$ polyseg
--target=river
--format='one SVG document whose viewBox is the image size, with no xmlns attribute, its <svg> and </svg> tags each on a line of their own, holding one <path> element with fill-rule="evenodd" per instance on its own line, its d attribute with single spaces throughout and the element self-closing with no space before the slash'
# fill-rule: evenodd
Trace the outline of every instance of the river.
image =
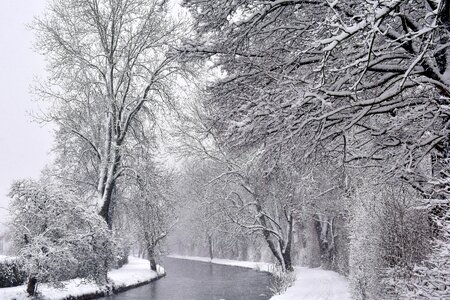
<svg viewBox="0 0 450 300">
<path fill-rule="evenodd" d="M 270 287 L 270 278 L 269 274 L 248 269 L 237 267 L 226 266 L 202 262 L 170 258 L 165 257 L 162 263 L 167 272 L 167 276 L 151 283 L 125 292 L 103 298 L 109 300 L 127 300 L 140 299 L 163 300 L 262 300 L 268 300 L 271 296 Z"/>
</svg>

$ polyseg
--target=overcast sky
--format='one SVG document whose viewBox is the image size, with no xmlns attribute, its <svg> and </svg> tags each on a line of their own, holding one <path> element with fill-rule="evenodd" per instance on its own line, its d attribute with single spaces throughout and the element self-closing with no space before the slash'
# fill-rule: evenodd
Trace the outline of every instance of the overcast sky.
<svg viewBox="0 0 450 300">
<path fill-rule="evenodd" d="M 43 76 L 44 70 L 43 58 L 32 51 L 33 33 L 26 29 L 26 24 L 30 23 L 34 16 L 39 15 L 45 8 L 46 0 L 0 0 L 1 5 L 0 14 L 0 207 L 7 206 L 7 193 L 12 180 L 22 178 L 35 178 L 39 176 L 41 170 L 50 159 L 49 154 L 52 143 L 51 127 L 35 123 L 29 115 L 33 111 L 38 111 L 37 103 L 33 100 L 29 92 L 35 76 Z M 5 218 L 5 211 L 0 208 L 0 224 Z"/>
</svg>

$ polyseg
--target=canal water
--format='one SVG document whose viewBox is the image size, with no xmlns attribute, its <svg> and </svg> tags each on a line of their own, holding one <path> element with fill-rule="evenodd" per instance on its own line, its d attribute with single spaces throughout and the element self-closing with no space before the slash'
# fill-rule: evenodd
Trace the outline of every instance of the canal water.
<svg viewBox="0 0 450 300">
<path fill-rule="evenodd" d="M 268 300 L 271 296 L 270 287 L 270 275 L 265 273 L 243 268 L 227 266 L 195 261 L 171 258 L 165 257 L 161 264 L 166 268 L 167 276 L 151 283 L 128 291 L 107 297 L 101 299 L 114 300 L 129 300 L 140 299 L 163 300 Z"/>
</svg>

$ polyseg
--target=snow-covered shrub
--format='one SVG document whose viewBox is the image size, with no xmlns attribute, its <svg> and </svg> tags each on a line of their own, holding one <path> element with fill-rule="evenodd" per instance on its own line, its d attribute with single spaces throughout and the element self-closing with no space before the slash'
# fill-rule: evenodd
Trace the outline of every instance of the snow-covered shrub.
<svg viewBox="0 0 450 300">
<path fill-rule="evenodd" d="M 373 184 L 361 180 L 353 195 L 350 205 L 352 209 L 349 225 L 350 234 L 350 279 L 355 299 L 397 299 L 402 291 L 402 287 L 410 275 L 414 265 L 422 260 L 428 252 L 431 232 L 426 211 L 416 209 L 419 202 L 416 194 L 409 187 L 398 184 Z"/>
<path fill-rule="evenodd" d="M 295 271 L 285 271 L 283 272 L 280 267 L 279 269 L 271 274 L 271 284 L 270 289 L 273 294 L 278 295 L 285 293 L 287 289 L 293 285 L 296 279 L 296 275 Z"/>
<path fill-rule="evenodd" d="M 445 217 L 437 218 L 436 223 L 441 230 L 441 236 L 433 242 L 433 247 L 432 251 L 424 262 L 415 266 L 412 278 L 407 283 L 408 290 L 403 293 L 404 299 L 450 299 L 450 214 L 448 211 Z"/>
<path fill-rule="evenodd" d="M 117 268 L 119 268 L 128 263 L 128 257 L 130 253 L 130 249 L 128 245 L 123 240 L 116 237 L 117 244 L 116 257 L 116 262 L 114 267 Z"/>
<path fill-rule="evenodd" d="M 360 199 L 354 199 L 353 210 L 349 225 L 350 229 L 350 249 L 349 260 L 350 270 L 349 274 L 352 289 L 355 299 L 377 299 L 376 297 L 380 291 L 380 287 L 378 283 L 380 282 L 380 272 L 379 268 L 381 259 L 378 241 L 377 223 L 373 217 L 371 210 L 365 207 L 366 202 Z"/>
<path fill-rule="evenodd" d="M 21 262 L 17 258 L 13 257 L 7 257 L 9 258 L 0 260 L 0 288 L 11 287 L 20 285 L 24 283 L 26 279 L 26 274 L 23 270 L 23 266 Z"/>
<path fill-rule="evenodd" d="M 385 297 L 398 299 L 405 292 L 406 284 L 412 276 L 414 265 L 422 261 L 431 250 L 430 245 L 432 233 L 427 211 L 415 208 L 417 201 L 411 201 L 407 199 L 400 193 L 395 193 L 398 197 L 394 199 L 391 197 L 388 202 L 383 202 L 383 218 L 380 223 L 380 246 L 382 262 L 386 267 L 384 271 L 382 283 Z"/>
<path fill-rule="evenodd" d="M 10 206 L 12 216 L 11 227 L 14 247 L 20 260 L 24 263 L 24 270 L 29 278 L 29 293 L 33 293 L 36 282 L 44 282 L 57 283 L 61 281 L 77 277 L 81 277 L 98 281 L 105 281 L 108 269 L 112 266 L 115 255 L 115 247 L 111 234 L 102 218 L 93 210 L 87 207 L 68 193 L 64 193 L 59 187 L 41 182 L 29 180 L 22 180 L 13 184 L 9 195 L 12 199 Z"/>
</svg>

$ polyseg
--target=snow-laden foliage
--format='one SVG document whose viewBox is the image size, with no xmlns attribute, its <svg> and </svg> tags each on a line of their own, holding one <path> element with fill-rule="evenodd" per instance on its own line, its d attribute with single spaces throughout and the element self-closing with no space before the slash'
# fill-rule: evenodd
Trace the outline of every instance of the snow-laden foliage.
<svg viewBox="0 0 450 300">
<path fill-rule="evenodd" d="M 412 269 L 424 259 L 430 250 L 429 244 L 432 238 L 431 226 L 426 211 L 417 209 L 418 201 L 417 194 L 404 185 L 393 186 L 392 184 L 376 184 L 373 178 L 359 174 L 358 178 L 354 184 L 357 186 L 350 200 L 350 221 L 348 225 L 350 233 L 350 279 L 355 299 L 383 299 L 398 298 L 404 289 L 405 282 L 410 278 Z"/>
<path fill-rule="evenodd" d="M 207 184 L 210 180 L 220 175 L 224 170 L 222 165 L 205 160 L 193 160 L 185 165 L 184 171 L 174 188 L 179 201 L 180 221 L 176 228 L 171 240 L 173 250 L 181 254 L 208 256 L 212 258 L 227 258 L 260 261 L 264 251 L 261 246 L 263 242 L 260 238 L 231 221 L 228 214 L 229 203 L 226 199 L 230 192 L 236 188 L 231 181 L 227 186 L 224 181 L 218 179 L 214 184 Z"/>
<path fill-rule="evenodd" d="M 275 163 L 271 160 L 266 160 L 259 149 L 253 149 L 247 153 L 232 152 L 223 141 L 221 136 L 212 131 L 202 102 L 198 106 L 192 107 L 193 114 L 183 119 L 179 131 L 182 152 L 189 153 L 196 159 L 205 160 L 207 164 L 198 166 L 212 169 L 199 172 L 200 178 L 208 188 L 202 194 L 203 201 L 213 207 L 210 212 L 218 211 L 217 216 L 212 215 L 208 216 L 227 220 L 231 228 L 238 228 L 249 233 L 262 236 L 276 261 L 284 269 L 292 269 L 292 255 L 291 255 L 295 208 L 293 204 L 298 197 L 295 187 L 295 180 L 298 176 L 292 176 L 288 173 L 293 170 L 281 159 Z M 272 171 L 266 171 L 266 167 L 271 167 Z M 210 240 L 213 230 L 208 233 Z"/>
<path fill-rule="evenodd" d="M 51 0 L 45 13 L 36 19 L 32 25 L 37 37 L 37 49 L 46 56 L 48 75 L 46 81 L 36 87 L 36 95 L 49 104 L 49 110 L 42 117 L 56 125 L 57 158 L 58 166 L 56 175 L 78 190 L 81 197 L 98 202 L 102 215 L 111 228 L 113 221 L 114 205 L 113 192 L 123 179 L 123 173 L 132 173 L 124 160 L 133 155 L 129 150 L 133 148 L 134 140 L 143 128 L 151 128 L 157 119 L 156 112 L 162 107 L 174 107 L 171 88 L 176 77 L 182 72 L 175 62 L 170 50 L 178 41 L 177 37 L 183 27 L 170 18 L 166 1 L 152 0 L 111 1 L 103 0 L 73 0 L 67 1 Z"/>
<path fill-rule="evenodd" d="M 107 281 L 106 275 L 113 263 L 115 249 L 111 234 L 104 221 L 96 212 L 89 208 L 65 191 L 50 183 L 44 181 L 23 180 L 13 183 L 9 195 L 12 199 L 10 206 L 10 211 L 12 215 L 11 227 L 14 247 L 18 254 L 19 259 L 23 262 L 23 269 L 30 278 L 34 278 L 39 282 L 46 282 L 57 283 L 62 280 L 78 277 L 100 281 Z"/>
<path fill-rule="evenodd" d="M 219 78 L 211 83 L 208 100 L 211 104 L 213 117 L 232 145 L 240 147 L 264 143 L 266 147 L 279 149 L 283 144 L 297 157 L 317 146 L 338 150 L 346 161 L 357 163 L 381 160 L 387 156 L 395 156 L 393 163 L 386 171 L 400 176 L 404 175 L 418 187 L 430 181 L 429 174 L 419 167 L 425 156 L 430 153 L 438 160 L 446 156 L 444 149 L 448 142 L 448 98 L 449 84 L 447 59 L 448 11 L 445 1 L 392 0 L 380 1 L 356 1 L 348 0 L 326 1 L 217 1 L 185 0 L 183 4 L 190 9 L 195 21 L 196 37 L 185 43 L 183 50 L 187 58 L 208 58 L 221 72 Z M 445 166 L 436 163 L 434 169 L 446 173 Z M 422 177 L 420 184 L 412 173 Z M 427 192 L 434 193 L 431 187 L 427 186 Z M 439 188 L 446 189 L 443 181 Z M 363 148 L 369 143 L 370 149 Z"/>
<path fill-rule="evenodd" d="M 21 261 L 15 257 L 4 259 L 0 259 L 0 288 L 10 287 L 20 285 L 24 283 L 26 279 L 26 275 L 24 271 L 23 272 L 23 267 Z"/>
<path fill-rule="evenodd" d="M 372 204 L 370 197 L 374 196 L 370 193 L 365 194 L 361 192 L 355 195 L 355 203 L 353 206 L 349 225 L 350 229 L 350 252 L 349 259 L 350 271 L 349 275 L 351 282 L 352 289 L 356 299 L 376 299 L 380 298 L 380 280 L 380 270 L 383 266 L 381 257 L 381 253 L 379 245 L 380 236 L 378 233 L 379 222 L 372 213 L 375 211 L 374 207 L 375 203 Z"/>
<path fill-rule="evenodd" d="M 177 222 L 177 215 L 174 206 L 172 187 L 173 177 L 158 170 L 154 164 L 148 161 L 141 164 L 139 170 L 142 175 L 137 178 L 135 185 L 127 190 L 130 200 L 126 205 L 130 220 L 128 221 L 134 230 L 135 238 L 143 244 L 149 260 L 151 269 L 156 271 L 156 259 L 162 252 L 165 239 Z"/>
<path fill-rule="evenodd" d="M 432 248 L 432 251 L 422 263 L 416 265 L 412 277 L 408 281 L 404 281 L 403 284 L 406 284 L 406 288 L 402 288 L 404 292 L 402 296 L 406 299 L 446 299 L 450 298 L 450 214 L 447 213 L 447 215 L 436 220 L 437 225 L 440 227 L 442 236 L 434 241 Z"/>
<path fill-rule="evenodd" d="M 265 1 L 261 0 L 223 1 L 183 0 L 183 4 L 191 11 L 194 21 L 195 37 L 186 39 L 181 51 L 185 60 L 198 59 L 213 67 L 217 74 L 207 85 L 203 103 L 210 122 L 206 134 L 214 134 L 223 152 L 251 156 L 253 161 L 268 156 L 269 165 L 259 165 L 261 174 L 270 174 L 274 165 L 286 163 L 303 172 L 305 157 L 320 163 L 324 156 L 330 158 L 331 164 L 342 168 L 338 175 L 355 182 L 359 179 L 373 181 L 370 185 L 347 184 L 337 181 L 340 191 L 332 201 L 313 201 L 316 191 L 305 195 L 323 232 L 319 237 L 321 251 L 328 250 L 334 236 L 326 225 L 337 211 L 347 224 L 350 237 L 350 274 L 357 297 L 372 299 L 395 297 L 403 291 L 397 283 L 408 279 L 412 270 L 428 253 L 432 232 L 440 238 L 436 245 L 447 245 L 445 225 L 435 229 L 430 220 L 436 215 L 439 219 L 448 212 L 449 182 L 450 77 L 449 58 L 450 2 L 446 0 L 389 0 L 379 1 L 361 0 L 311 1 L 295 0 Z M 428 211 L 416 209 L 423 199 L 439 199 L 443 203 L 439 208 Z M 262 192 L 264 200 L 270 194 L 267 184 L 257 190 Z M 300 186 L 308 181 L 302 175 L 293 183 Z M 328 184 L 327 176 L 312 177 Z M 334 207 L 333 203 L 339 203 L 340 209 L 330 214 Z M 442 274 L 449 274 L 448 268 L 444 263 Z M 343 194 L 350 200 L 343 205 Z M 255 180 L 252 173 L 248 181 Z"/>
<path fill-rule="evenodd" d="M 285 293 L 287 289 L 293 285 L 296 280 L 296 274 L 294 271 L 288 272 L 283 272 L 279 270 L 271 274 L 272 276 L 271 285 L 270 290 L 271 290 L 273 294 L 277 295 Z"/>
</svg>

